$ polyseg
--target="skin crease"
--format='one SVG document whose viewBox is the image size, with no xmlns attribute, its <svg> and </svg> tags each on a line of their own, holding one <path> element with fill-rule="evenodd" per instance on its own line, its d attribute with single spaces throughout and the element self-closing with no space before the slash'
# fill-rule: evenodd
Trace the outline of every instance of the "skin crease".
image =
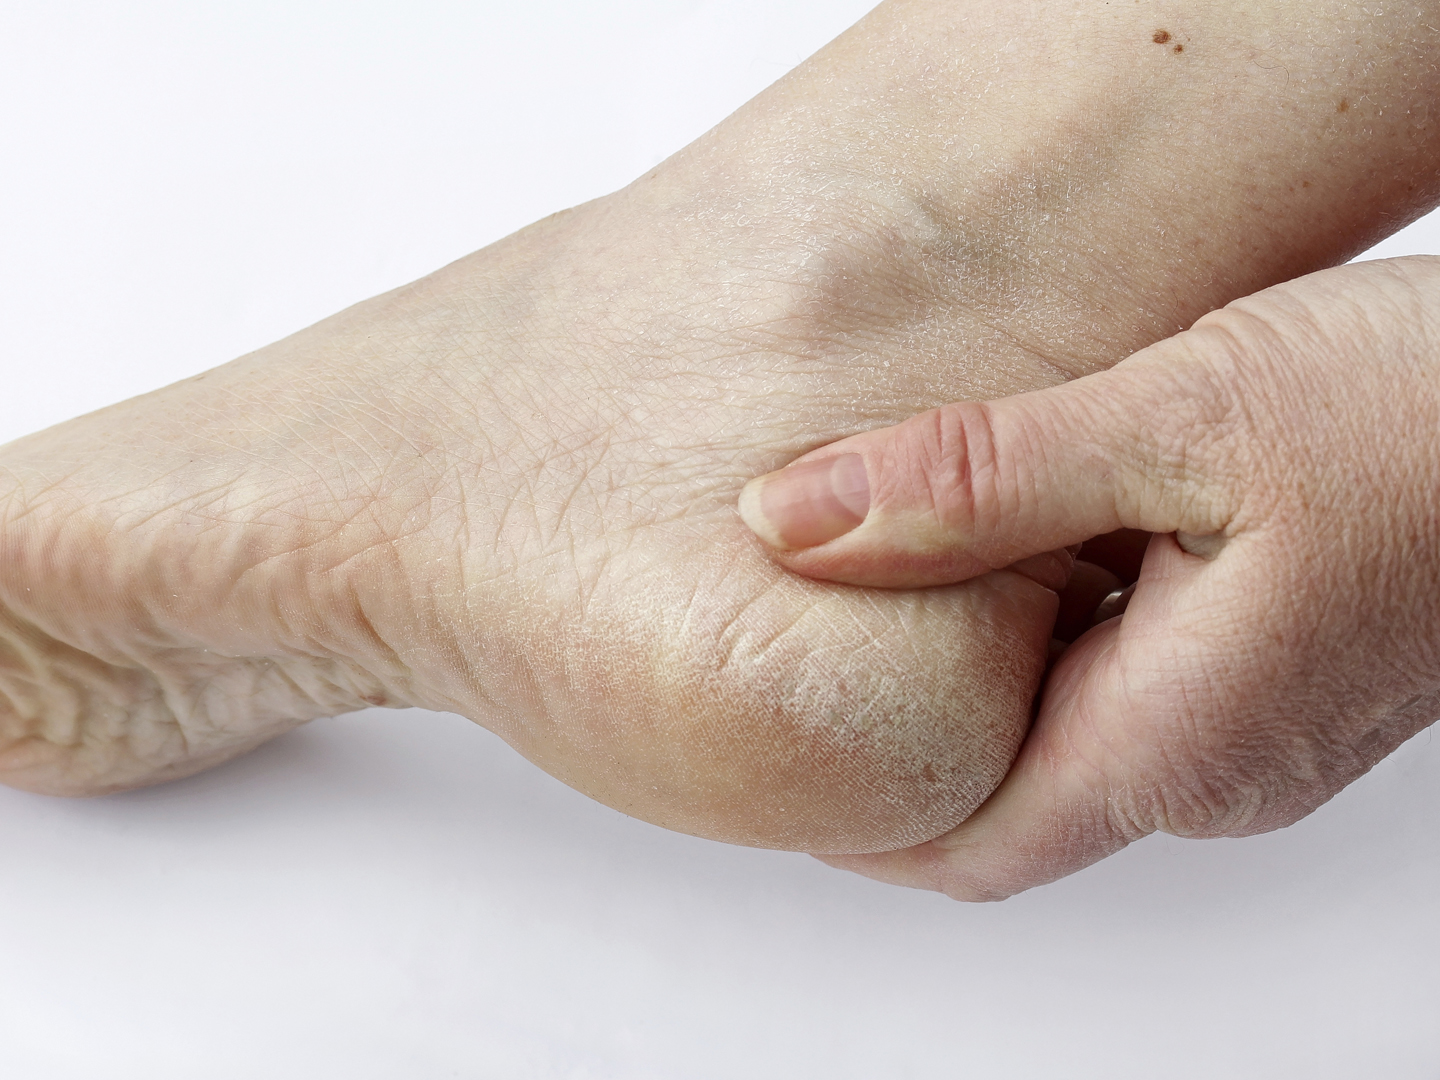
<svg viewBox="0 0 1440 1080">
<path fill-rule="evenodd" d="M 742 484 L 818 446 L 953 400 L 1002 397 L 1100 370 L 1240 295 L 1347 258 L 1436 202 L 1435 135 L 1428 122 L 1435 34 L 1409 14 L 1370 15 L 1353 6 L 1007 4 L 891 2 L 708 135 L 620 193 L 545 220 L 464 260 L 206 374 L 0 448 L 0 778 L 30 790 L 83 795 L 179 777 L 235 755 L 304 720 L 374 704 L 454 710 L 491 727 L 542 767 L 608 804 L 672 828 L 743 843 L 825 852 L 875 852 L 916 844 L 954 828 L 1001 782 L 1028 728 L 1067 558 L 1053 557 L 937 590 L 862 590 L 804 580 L 775 565 L 734 511 Z"/>
<path fill-rule="evenodd" d="M 891 881 L 930 886 L 967 899 L 997 898 L 1064 876 L 1155 830 L 1198 837 L 1247 835 L 1284 827 L 1309 813 L 1440 715 L 1440 313 L 1440 258 L 1418 257 L 1356 264 L 1318 273 L 1233 303 L 1110 370 L 1058 388 L 993 402 L 954 405 L 835 447 L 865 458 L 875 498 L 865 524 L 827 545 L 781 556 L 800 570 L 824 565 L 827 578 L 877 580 L 917 551 L 917 535 L 957 556 L 936 579 L 965 576 L 960 560 L 999 563 L 1124 526 L 1155 533 L 1127 612 L 1090 631 L 1063 655 L 1046 685 L 1035 726 L 1005 783 L 975 815 L 947 835 L 908 851 L 839 858 L 838 864 Z"/>
</svg>

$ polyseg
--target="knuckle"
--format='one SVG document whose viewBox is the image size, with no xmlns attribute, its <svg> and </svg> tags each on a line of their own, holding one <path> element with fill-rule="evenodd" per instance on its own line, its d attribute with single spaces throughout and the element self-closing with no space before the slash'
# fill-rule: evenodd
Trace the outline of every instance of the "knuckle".
<svg viewBox="0 0 1440 1080">
<path fill-rule="evenodd" d="M 997 471 L 995 434 L 989 409 L 982 402 L 959 402 L 936 408 L 909 421 L 896 451 L 904 456 L 898 468 L 886 471 L 906 488 L 894 494 L 900 504 L 928 511 L 942 530 L 949 535 L 967 535 L 983 525 L 987 516 L 993 515 L 1000 487 Z"/>
<path fill-rule="evenodd" d="M 1130 684 L 1127 710 L 1138 722 L 1130 729 L 1131 787 L 1122 791 L 1111 809 L 1115 829 L 1146 826 L 1176 836 L 1195 838 L 1230 835 L 1243 830 L 1260 812 L 1266 800 L 1268 770 L 1263 763 L 1271 757 L 1263 734 L 1247 723 L 1236 722 L 1223 681 L 1223 665 L 1195 664 L 1191 658 L 1173 657 L 1166 662 L 1168 674 L 1158 670 Z"/>
<path fill-rule="evenodd" d="M 1265 801 L 1262 791 L 1236 783 L 1232 779 L 1198 774 L 1157 788 L 1153 793 L 1151 812 L 1159 831 L 1180 837 L 1196 839 L 1244 835 L 1251 831 L 1251 825 L 1260 815 Z"/>
<path fill-rule="evenodd" d="M 1282 722 L 1259 722 L 1257 717 L 1232 717 L 1226 721 L 1210 716 L 1176 724 L 1159 748 L 1160 764 L 1148 800 L 1150 813 L 1160 831 L 1187 838 L 1237 837 L 1262 833 L 1291 824 L 1314 808 L 1317 781 L 1324 768 L 1318 746 L 1297 739 Z"/>
<path fill-rule="evenodd" d="M 1154 409 L 1169 420 L 1153 427 L 1157 442 L 1147 449 L 1158 465 L 1152 481 L 1180 495 L 1183 517 L 1198 524 L 1221 522 L 1227 527 L 1246 512 L 1246 503 L 1269 486 L 1267 478 L 1277 460 L 1272 448 L 1273 414 L 1285 406 L 1277 400 L 1274 372 L 1285 370 L 1289 362 L 1285 345 L 1268 323 L 1242 310 L 1227 308 L 1205 315 L 1189 330 L 1172 340 L 1183 362 L 1168 365 Z"/>
</svg>

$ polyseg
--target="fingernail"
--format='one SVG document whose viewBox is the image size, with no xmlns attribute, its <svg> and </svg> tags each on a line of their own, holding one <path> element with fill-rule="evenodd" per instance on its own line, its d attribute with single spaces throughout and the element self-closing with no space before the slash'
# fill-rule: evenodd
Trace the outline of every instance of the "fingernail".
<svg viewBox="0 0 1440 1080">
<path fill-rule="evenodd" d="M 864 520 L 870 505 L 870 489 L 863 459 L 857 454 L 847 454 L 802 462 L 752 480 L 742 492 L 739 507 L 743 520 L 765 542 L 784 551 L 802 549 L 820 545 L 850 532 Z"/>
<path fill-rule="evenodd" d="M 1136 585 L 1132 583 L 1126 587 L 1112 591 L 1099 604 L 1092 619 L 1092 625 L 1097 625 L 1110 619 L 1124 614 L 1135 592 Z"/>
</svg>

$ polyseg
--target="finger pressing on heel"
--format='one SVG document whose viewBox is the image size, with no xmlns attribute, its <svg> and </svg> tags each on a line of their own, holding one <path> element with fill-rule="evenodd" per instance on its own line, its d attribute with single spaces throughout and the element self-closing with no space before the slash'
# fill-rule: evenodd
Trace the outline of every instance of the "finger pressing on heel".
<svg viewBox="0 0 1440 1080">
<path fill-rule="evenodd" d="M 1193 351 L 1171 339 L 1111 370 L 1058 387 L 990 402 L 959 402 L 937 408 L 895 426 L 844 439 L 746 485 L 739 504 L 743 519 L 787 567 L 808 576 L 869 586 L 920 587 L 958 582 L 1058 551 L 1121 528 L 1213 536 L 1226 526 L 1235 494 L 1222 477 L 1206 471 L 1205 452 L 1192 445 L 1191 413 L 1216 412 L 1215 383 Z"/>
</svg>

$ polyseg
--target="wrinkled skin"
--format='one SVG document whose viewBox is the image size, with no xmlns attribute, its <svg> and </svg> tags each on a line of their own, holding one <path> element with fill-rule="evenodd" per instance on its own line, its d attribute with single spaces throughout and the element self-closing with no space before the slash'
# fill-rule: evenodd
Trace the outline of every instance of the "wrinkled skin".
<svg viewBox="0 0 1440 1080">
<path fill-rule="evenodd" d="M 7 780 L 43 791 L 100 791 L 200 769 L 308 718 L 371 705 L 419 705 L 473 715 L 550 771 L 612 805 L 673 827 L 748 842 L 802 847 L 881 848 L 924 837 L 964 817 L 1003 775 L 1027 723 L 1055 601 L 1049 589 L 1013 572 L 937 592 L 871 593 L 819 585 L 784 574 L 746 537 L 733 503 L 746 474 L 808 449 L 802 417 L 822 416 L 827 432 L 893 419 L 938 391 L 929 375 L 859 364 L 853 345 L 829 342 L 827 282 L 848 250 L 752 250 L 748 231 L 703 253 L 731 265 L 682 306 L 674 295 L 701 257 L 643 222 L 665 218 L 634 190 L 548 221 L 417 284 L 361 306 L 232 365 L 9 446 L 6 455 Z M 945 380 L 946 392 L 972 393 L 974 371 Z"/>
<path fill-rule="evenodd" d="M 917 844 L 956 826 L 999 784 L 1026 734 L 1068 558 L 1062 553 L 937 590 L 862 590 L 805 580 L 774 564 L 735 513 L 742 484 L 820 445 L 955 399 L 998 397 L 1103 369 L 1236 296 L 1346 257 L 1433 202 L 1432 135 L 1423 118 L 1392 109 L 1337 122 L 1332 87 L 1339 71 L 1377 97 L 1425 91 L 1400 61 L 1432 47 L 1411 22 L 1374 18 L 1291 42 L 1284 7 L 1258 18 L 1217 3 L 1173 23 L 1184 57 L 1152 39 L 1156 12 L 1035 5 L 1016 9 L 894 1 L 705 138 L 623 192 L 551 218 L 432 275 L 199 377 L 23 439 L 0 449 L 0 780 L 37 791 L 83 795 L 154 782 L 204 769 L 308 719 L 375 704 L 454 710 L 486 724 L 555 776 L 629 813 L 678 829 L 737 842 L 827 852 L 876 852 Z M 1217 122 L 1233 131 L 1234 160 L 1202 156 Z M 1208 47 L 1240 19 L 1247 49 Z M 1280 99 L 1292 115 L 1283 133 L 1260 122 Z"/>
<path fill-rule="evenodd" d="M 957 830 L 908 851 L 840 860 L 853 869 L 971 899 L 1002 897 L 1067 874 L 1157 830 L 1189 837 L 1244 836 L 1283 827 L 1308 814 L 1440 715 L 1440 257 L 1415 257 L 1335 268 L 1244 298 L 1114 368 L 1058 388 L 989 403 L 959 403 L 826 449 L 864 458 L 875 497 L 863 525 L 835 540 L 778 558 L 833 579 L 913 579 L 921 566 L 933 581 L 959 580 L 1031 553 L 1123 527 L 1154 532 L 1129 608 L 1081 637 L 1058 661 L 1019 761 L 995 795 Z"/>
</svg>

